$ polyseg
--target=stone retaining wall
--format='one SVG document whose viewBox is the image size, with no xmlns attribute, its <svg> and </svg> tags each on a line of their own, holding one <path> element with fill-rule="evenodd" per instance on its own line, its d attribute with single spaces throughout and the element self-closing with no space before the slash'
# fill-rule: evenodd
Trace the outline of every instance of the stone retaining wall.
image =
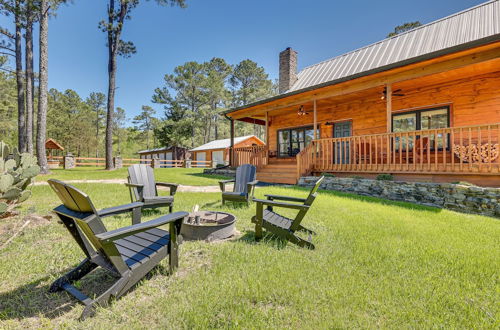
<svg viewBox="0 0 500 330">
<path fill-rule="evenodd" d="M 486 188 L 475 186 L 445 183 L 426 183 L 414 182 L 392 181 L 348 178 L 326 177 L 320 188 L 321 189 L 332 190 L 353 193 L 361 195 L 377 197 L 399 201 L 405 201 L 430 206 L 440 207 L 462 212 L 480 214 L 491 216 L 500 217 L 500 188 Z M 310 187 L 314 185 L 318 177 L 300 177 L 298 185 Z"/>
<path fill-rule="evenodd" d="M 235 177 L 236 173 L 236 171 L 235 169 L 227 168 L 211 168 L 209 169 L 204 169 L 203 173 L 206 174 L 218 175 L 230 177 Z"/>
</svg>

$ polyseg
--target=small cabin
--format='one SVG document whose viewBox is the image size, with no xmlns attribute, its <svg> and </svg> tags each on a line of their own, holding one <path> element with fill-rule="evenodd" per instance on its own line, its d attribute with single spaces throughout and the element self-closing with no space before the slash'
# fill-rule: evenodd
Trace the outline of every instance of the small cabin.
<svg viewBox="0 0 500 330">
<path fill-rule="evenodd" d="M 231 145 L 231 139 L 227 138 L 228 139 L 215 140 L 202 145 L 190 150 L 192 154 L 192 160 L 197 161 L 215 161 L 219 164 L 223 164 L 225 165 L 229 164 L 229 152 Z M 247 135 L 249 136 L 235 137 L 234 140 L 234 148 L 250 147 L 254 146 L 256 147 L 265 145 L 264 142 L 254 135 Z"/>
<path fill-rule="evenodd" d="M 175 163 L 173 161 L 180 160 L 184 160 L 189 157 L 189 152 L 186 148 L 180 147 L 164 147 L 160 148 L 157 148 L 139 151 L 138 153 L 141 160 L 141 163 L 150 164 L 149 160 L 154 159 L 158 159 L 166 162 L 161 162 L 160 167 L 164 168 L 167 167 L 175 167 Z M 171 161 L 173 162 L 167 162 Z"/>
</svg>

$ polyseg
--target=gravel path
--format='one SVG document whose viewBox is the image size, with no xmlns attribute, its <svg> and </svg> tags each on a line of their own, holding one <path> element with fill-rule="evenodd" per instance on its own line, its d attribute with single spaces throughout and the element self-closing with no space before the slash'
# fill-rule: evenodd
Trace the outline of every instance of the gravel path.
<svg viewBox="0 0 500 330">
<path fill-rule="evenodd" d="M 180 192 L 220 192 L 220 188 L 217 186 L 199 186 L 179 185 L 177 191 Z M 114 184 L 123 184 L 127 181 L 123 179 L 104 179 L 102 180 L 67 180 L 63 182 L 70 183 L 93 183 Z M 34 182 L 34 185 L 47 185 L 49 184 L 45 181 Z M 168 188 L 164 187 L 159 187 L 160 190 L 168 190 Z M 232 187 L 228 186 L 228 190 Z"/>
</svg>

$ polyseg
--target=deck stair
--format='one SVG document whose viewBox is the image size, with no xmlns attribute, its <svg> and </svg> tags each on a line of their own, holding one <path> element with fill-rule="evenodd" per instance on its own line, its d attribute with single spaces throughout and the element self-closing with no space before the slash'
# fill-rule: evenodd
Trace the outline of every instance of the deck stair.
<svg viewBox="0 0 500 330">
<path fill-rule="evenodd" d="M 268 165 L 263 166 L 258 169 L 257 174 L 257 180 L 263 182 L 272 183 L 293 184 L 297 184 L 297 164 L 295 159 L 273 159 L 271 158 Z"/>
</svg>

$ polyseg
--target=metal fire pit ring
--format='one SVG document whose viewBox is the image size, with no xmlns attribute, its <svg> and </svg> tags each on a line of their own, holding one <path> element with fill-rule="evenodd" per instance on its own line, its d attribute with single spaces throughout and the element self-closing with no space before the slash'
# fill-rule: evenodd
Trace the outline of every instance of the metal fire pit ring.
<svg viewBox="0 0 500 330">
<path fill-rule="evenodd" d="M 235 231 L 235 227 L 236 217 L 230 213 L 214 211 L 198 211 L 190 213 L 187 217 L 185 217 L 181 227 L 181 233 L 183 240 L 204 240 L 209 242 L 226 239 L 234 235 Z"/>
</svg>

